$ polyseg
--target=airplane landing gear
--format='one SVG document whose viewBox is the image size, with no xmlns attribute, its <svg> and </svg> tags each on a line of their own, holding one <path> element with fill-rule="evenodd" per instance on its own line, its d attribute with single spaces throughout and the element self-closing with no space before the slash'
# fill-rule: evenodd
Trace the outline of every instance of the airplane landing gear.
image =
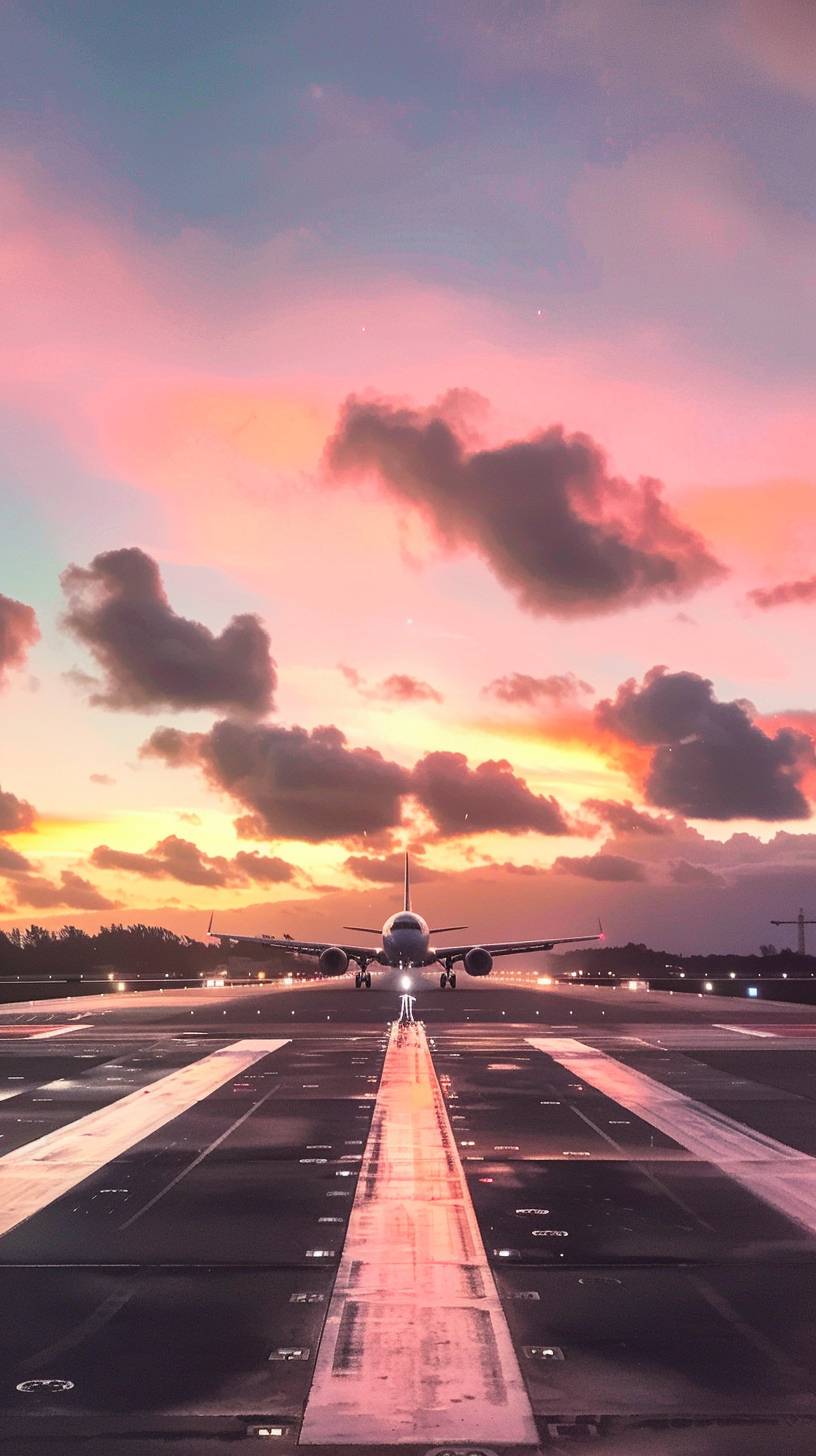
<svg viewBox="0 0 816 1456">
<path fill-rule="evenodd" d="M 440 977 L 440 989 L 444 990 L 448 988 L 456 990 L 456 973 L 452 971 L 443 971 Z"/>
<path fill-rule="evenodd" d="M 366 971 L 358 971 L 355 975 L 355 985 L 356 989 L 371 989 L 372 982 L 371 977 L 371 973 Z"/>
<path fill-rule="evenodd" d="M 360 971 L 355 972 L 355 988 L 359 990 L 361 988 L 362 980 L 362 976 Z"/>
</svg>

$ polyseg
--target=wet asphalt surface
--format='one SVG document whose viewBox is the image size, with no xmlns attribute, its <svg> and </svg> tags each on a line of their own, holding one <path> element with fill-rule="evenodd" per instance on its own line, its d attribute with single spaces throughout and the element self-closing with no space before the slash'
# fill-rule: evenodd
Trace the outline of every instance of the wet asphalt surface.
<svg viewBox="0 0 816 1456">
<path fill-rule="evenodd" d="M 395 987 L 365 991 L 325 983 L 292 988 L 113 997 L 63 1008 L 0 1007 L 0 1157 L 242 1037 L 286 1037 L 289 1041 L 0 1239 L 0 1446 L 19 1452 L 188 1453 L 270 1445 L 252 1427 L 274 1428 L 273 1449 L 293 1451 L 343 1239 L 397 998 Z M 816 1155 L 816 1012 L 803 1007 L 588 988 L 538 988 L 534 976 L 440 991 L 431 979 L 416 991 L 479 1223 L 539 1426 L 540 1450 L 598 1450 L 620 1456 L 765 1456 L 816 1452 L 816 1241 L 791 1221 L 530 1046 L 529 1036 L 576 1037 L 654 1079 L 808 1155 Z M 51 1040 L 29 1040 L 27 1030 L 67 1024 L 77 1006 L 84 1028 Z M 72 1390 L 17 1390 L 31 1380 L 69 1380 Z M 717 1029 L 716 1023 L 776 1033 L 764 1037 Z"/>
</svg>

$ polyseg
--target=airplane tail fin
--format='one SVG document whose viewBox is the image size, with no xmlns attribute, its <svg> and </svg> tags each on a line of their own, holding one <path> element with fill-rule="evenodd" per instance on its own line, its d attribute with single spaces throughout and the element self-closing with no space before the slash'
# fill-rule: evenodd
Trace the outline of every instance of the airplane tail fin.
<svg viewBox="0 0 816 1456">
<path fill-rule="evenodd" d="M 411 911 L 410 882 L 409 859 L 408 852 L 405 853 L 404 876 L 404 911 Z"/>
</svg>

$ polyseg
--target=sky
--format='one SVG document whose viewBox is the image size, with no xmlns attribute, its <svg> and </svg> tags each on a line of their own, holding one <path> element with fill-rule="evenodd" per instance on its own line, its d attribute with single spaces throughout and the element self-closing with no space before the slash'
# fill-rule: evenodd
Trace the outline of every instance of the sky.
<svg viewBox="0 0 816 1456">
<path fill-rule="evenodd" d="M 0 928 L 147 920 L 202 937 L 212 909 L 219 927 L 333 938 L 347 921 L 377 925 L 398 903 L 401 852 L 414 857 L 417 907 L 433 922 L 466 921 L 476 939 L 592 933 L 600 915 L 610 942 L 642 941 L 674 951 L 748 951 L 791 936 L 768 921 L 816 911 L 816 715 L 812 671 L 816 578 L 814 371 L 816 295 L 816 11 L 808 0 L 416 0 L 408 7 L 375 0 L 147 0 L 133 8 L 98 0 L 6 0 L 0 33 Z"/>
</svg>

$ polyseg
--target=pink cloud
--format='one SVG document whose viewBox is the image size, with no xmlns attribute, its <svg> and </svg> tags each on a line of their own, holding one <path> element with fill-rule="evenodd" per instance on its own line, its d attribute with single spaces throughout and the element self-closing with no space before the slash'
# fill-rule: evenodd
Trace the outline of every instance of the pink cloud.
<svg viewBox="0 0 816 1456">
<path fill-rule="evenodd" d="M 350 388 L 374 385 L 399 397 L 434 397 L 459 378 L 491 398 L 492 414 L 480 424 L 488 443 L 560 421 L 605 440 L 615 471 L 665 477 L 669 491 L 703 482 L 719 505 L 720 486 L 744 481 L 748 459 L 752 479 L 807 476 L 811 401 L 792 387 L 775 393 L 725 375 L 692 355 L 669 330 L 636 322 L 588 331 L 520 315 L 499 301 L 358 267 L 327 284 L 319 239 L 300 229 L 249 250 L 236 271 L 232 252 L 203 232 L 186 232 L 169 241 L 146 240 L 118 219 L 80 216 L 45 178 L 17 159 L 0 176 L 0 296 L 5 320 L 0 349 L 0 397 L 60 440 L 83 469 L 127 482 L 162 502 L 164 551 L 197 561 L 213 561 L 257 584 L 269 581 L 270 509 L 274 507 L 275 578 L 282 594 L 302 581 L 302 561 L 330 561 L 341 538 L 348 578 L 365 579 L 370 592 L 392 590 L 394 555 L 428 563 L 433 551 L 388 504 L 327 497 L 313 479 L 340 400 Z M 594 215 L 579 190 L 574 206 L 583 236 L 622 249 L 608 223 L 617 192 L 608 179 Z M 660 234 L 659 195 L 647 209 L 648 183 L 661 177 L 657 162 L 633 179 L 635 212 Z M 705 199 L 675 204 L 685 237 L 704 247 L 709 215 Z M 740 212 L 719 219 L 716 248 L 727 254 L 746 234 Z M 724 534 L 744 516 L 737 494 L 723 501 Z M 316 609 L 334 590 L 326 573 L 315 570 Z"/>
<path fill-rule="evenodd" d="M 816 52 L 816 10 L 809 0 L 736 0 L 727 13 L 726 32 L 732 43 L 753 68 L 758 68 L 767 79 L 808 100 L 816 100 L 816 70 L 813 59 Z"/>
</svg>

